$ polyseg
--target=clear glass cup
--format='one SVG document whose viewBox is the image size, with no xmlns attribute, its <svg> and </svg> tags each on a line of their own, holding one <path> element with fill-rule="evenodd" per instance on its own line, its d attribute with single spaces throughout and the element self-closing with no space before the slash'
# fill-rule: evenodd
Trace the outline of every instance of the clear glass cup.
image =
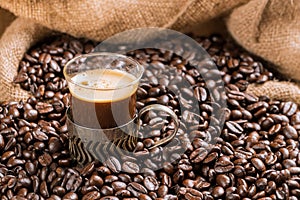
<svg viewBox="0 0 300 200">
<path fill-rule="evenodd" d="M 70 141 L 70 151 L 79 163 L 90 161 L 94 158 L 101 160 L 105 158 L 103 149 L 108 147 L 120 153 L 125 153 L 122 151 L 133 151 L 138 141 L 138 133 L 140 129 L 140 121 L 141 115 L 151 110 L 162 111 L 166 113 L 173 119 L 175 126 L 173 133 L 162 139 L 155 142 L 149 149 L 165 144 L 174 138 L 177 132 L 179 125 L 179 121 L 176 114 L 168 107 L 160 104 L 154 104 L 146 106 L 137 113 L 136 104 L 136 93 L 139 83 L 145 69 L 136 61 L 124 55 L 112 53 L 91 53 L 76 57 L 68 62 L 64 68 L 64 75 L 67 81 L 71 95 L 71 103 L 70 107 L 67 111 L 67 124 L 69 129 Z"/>
</svg>

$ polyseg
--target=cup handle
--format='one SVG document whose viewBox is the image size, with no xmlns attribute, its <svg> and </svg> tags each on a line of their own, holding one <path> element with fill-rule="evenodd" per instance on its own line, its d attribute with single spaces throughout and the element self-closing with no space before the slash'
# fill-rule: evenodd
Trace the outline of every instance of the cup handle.
<svg viewBox="0 0 300 200">
<path fill-rule="evenodd" d="M 140 120 L 142 115 L 147 112 L 151 110 L 154 110 L 163 111 L 170 115 L 172 119 L 173 119 L 175 124 L 175 128 L 172 134 L 154 143 L 154 145 L 148 148 L 150 150 L 154 148 L 164 144 L 172 140 L 175 136 L 178 130 L 179 126 L 179 120 L 177 116 L 174 111 L 169 108 L 169 107 L 159 104 L 152 104 L 147 106 L 146 106 L 141 109 L 138 114 L 138 120 Z M 139 129 L 140 124 L 138 122 L 138 131 Z"/>
</svg>

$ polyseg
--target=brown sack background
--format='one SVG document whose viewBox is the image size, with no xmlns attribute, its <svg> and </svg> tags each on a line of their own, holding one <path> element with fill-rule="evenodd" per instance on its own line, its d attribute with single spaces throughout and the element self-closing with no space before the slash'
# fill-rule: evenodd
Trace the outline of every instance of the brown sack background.
<svg viewBox="0 0 300 200">
<path fill-rule="evenodd" d="M 66 33 L 76 37 L 83 37 L 100 41 L 108 37 L 125 30 L 142 27 L 160 27 L 171 28 L 182 31 L 186 30 L 190 31 L 195 27 L 199 27 L 199 24 L 204 24 L 203 29 L 208 24 L 208 20 L 214 19 L 218 16 L 227 13 L 235 7 L 236 7 L 250 0 L 154 0 L 150 1 L 146 0 L 122 0 L 118 1 L 104 0 L 80 0 L 76 1 L 70 0 L 40 0 L 36 1 L 26 0 L 0 0 L 0 7 L 8 10 L 19 17 L 8 27 L 0 40 L 0 101 L 28 99 L 29 93 L 21 89 L 18 84 L 13 84 L 13 79 L 17 72 L 19 62 L 26 51 L 38 41 L 51 34 L 50 29 Z M 5 19 L 0 16 L 1 20 Z"/>
<path fill-rule="evenodd" d="M 9 25 L 15 18 L 15 16 L 9 12 L 5 10 L 0 8 L 0 39 L 7 26 L 9 26 Z"/>
<path fill-rule="evenodd" d="M 247 89 L 247 93 L 251 93 L 256 95 L 257 96 L 267 96 L 271 98 L 272 99 L 284 101 L 292 101 L 300 105 L 300 91 L 299 86 L 292 82 L 284 81 L 268 81 L 263 84 L 250 84 Z"/>
<path fill-rule="evenodd" d="M 13 84 L 13 80 L 15 75 L 16 75 L 20 60 L 21 60 L 25 51 L 38 41 L 42 39 L 52 32 L 48 29 L 43 27 L 32 22 L 30 22 L 21 18 L 17 18 L 17 19 L 13 21 L 3 34 L 0 40 L 0 102 L 5 101 L 24 100 L 28 98 L 29 94 L 27 91 L 21 89 L 18 84 Z"/>
<path fill-rule="evenodd" d="M 279 66 L 275 69 L 289 78 L 300 80 L 300 4 L 300 0 L 251 0 L 250 2 L 234 10 L 228 19 L 227 26 L 229 31 L 236 41 L 249 51 Z"/>
<path fill-rule="evenodd" d="M 76 37 L 84 37 L 98 41 L 103 40 L 112 35 L 130 29 L 144 27 L 160 27 L 171 28 L 182 31 L 203 22 L 214 18 L 223 14 L 240 5 L 250 0 L 157 0 L 121 0 L 117 1 L 107 0 L 80 0 L 76 1 L 72 0 L 40 0 L 36 1 L 26 0 L 0 0 L 0 7 L 7 9 L 16 15 L 29 19 L 51 29 L 70 34 Z"/>
</svg>

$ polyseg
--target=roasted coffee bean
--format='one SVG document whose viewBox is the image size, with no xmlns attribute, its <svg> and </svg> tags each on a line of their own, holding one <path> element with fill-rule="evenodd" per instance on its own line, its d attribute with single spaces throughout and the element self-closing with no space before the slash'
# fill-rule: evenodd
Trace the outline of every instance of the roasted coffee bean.
<svg viewBox="0 0 300 200">
<path fill-rule="evenodd" d="M 48 145 L 50 154 L 51 153 L 55 153 L 60 151 L 63 146 L 62 142 L 56 137 L 51 137 L 49 140 Z"/>
<path fill-rule="evenodd" d="M 66 192 L 65 188 L 64 188 L 60 186 L 55 186 L 53 189 L 53 193 L 59 196 L 63 196 Z"/>
<path fill-rule="evenodd" d="M 126 183 L 132 182 L 132 181 L 131 177 L 127 174 L 119 174 L 118 177 L 120 180 Z"/>
<path fill-rule="evenodd" d="M 13 151 L 7 151 L 4 153 L 3 154 L 1 157 L 1 160 L 4 161 L 8 160 L 8 159 L 14 155 L 15 155 L 15 152 Z"/>
<path fill-rule="evenodd" d="M 145 187 L 149 190 L 147 191 L 154 191 L 158 189 L 159 185 L 156 179 L 157 178 L 155 178 L 151 176 L 146 176 L 148 177 L 145 177 L 143 182 Z"/>
<path fill-rule="evenodd" d="M 283 128 L 283 132 L 284 136 L 288 139 L 296 139 L 298 138 L 298 134 L 296 129 L 292 126 L 290 125 L 288 125 Z"/>
<path fill-rule="evenodd" d="M 94 162 L 90 162 L 92 163 L 88 163 L 81 171 L 80 174 L 85 177 L 86 176 L 92 173 L 95 167 L 95 163 Z"/>
<path fill-rule="evenodd" d="M 256 169 L 260 171 L 265 171 L 266 169 L 265 164 L 262 162 L 264 161 L 262 161 L 258 158 L 253 158 L 252 157 L 251 162 Z"/>
<path fill-rule="evenodd" d="M 39 55 L 39 62 L 43 64 L 44 63 L 49 63 L 51 60 L 51 55 L 47 53 L 43 53 Z"/>
<path fill-rule="evenodd" d="M 241 134 L 243 132 L 243 128 L 237 123 L 233 121 L 230 121 L 226 122 L 226 125 L 231 132 L 237 134 Z"/>
<path fill-rule="evenodd" d="M 114 191 L 125 190 L 127 186 L 126 183 L 119 181 L 114 181 L 111 186 L 112 186 L 112 187 Z"/>
<path fill-rule="evenodd" d="M 141 182 L 145 179 L 144 178 L 143 176 L 138 174 L 139 175 L 135 175 L 133 179 L 133 181 L 139 183 L 143 183 Z"/>
<path fill-rule="evenodd" d="M 133 173 L 138 173 L 139 171 L 139 167 L 136 163 L 128 161 L 127 161 L 123 163 L 122 166 L 122 170 L 125 172 L 135 174 Z"/>
<path fill-rule="evenodd" d="M 218 173 L 223 173 L 231 171 L 234 167 L 234 165 L 229 159 L 225 157 L 220 157 L 223 159 L 219 159 L 216 163 L 214 167 L 215 171 Z"/>
<path fill-rule="evenodd" d="M 66 195 L 64 195 L 62 199 L 65 200 L 71 199 L 78 200 L 78 195 L 77 194 L 73 192 L 71 192 L 67 193 Z"/>
<path fill-rule="evenodd" d="M 284 114 L 288 116 L 292 116 L 297 110 L 297 105 L 295 103 L 291 102 L 285 102 L 287 103 L 283 103 L 283 109 L 282 107 L 283 113 Z"/>
<path fill-rule="evenodd" d="M 99 176 L 94 174 L 90 177 L 89 182 L 89 184 L 92 185 L 94 185 L 100 188 L 101 188 L 103 184 L 103 179 Z"/>
<path fill-rule="evenodd" d="M 203 194 L 201 192 L 191 188 L 180 188 L 179 191 L 179 195 L 180 193 L 183 197 L 184 195 L 184 199 L 192 200 L 193 199 L 201 199 L 203 198 Z"/>
<path fill-rule="evenodd" d="M 30 162 L 26 162 L 25 164 L 25 168 L 26 172 L 30 175 L 32 175 L 36 174 L 37 170 L 38 170 L 36 165 L 33 163 L 29 161 Z"/>
<path fill-rule="evenodd" d="M 156 193 L 158 193 L 158 197 L 163 197 L 167 195 L 168 191 L 168 187 L 166 185 L 162 185 L 158 188 L 158 192 Z"/>
<path fill-rule="evenodd" d="M 105 163 L 107 167 L 115 173 L 117 173 L 121 171 L 121 165 L 117 158 L 113 157 L 110 157 Z"/>
<path fill-rule="evenodd" d="M 134 182 L 132 182 L 128 184 L 127 189 L 128 190 L 134 194 L 135 195 L 137 193 L 142 193 L 146 194 L 147 193 L 147 189 L 142 185 L 138 183 Z"/>
<path fill-rule="evenodd" d="M 92 191 L 86 194 L 82 197 L 82 200 L 93 200 L 100 199 L 100 195 L 101 196 L 99 192 L 97 191 Z"/>
<path fill-rule="evenodd" d="M 105 185 L 101 188 L 100 193 L 101 191 L 101 195 L 102 194 L 105 196 L 113 195 L 113 188 Z"/>
<path fill-rule="evenodd" d="M 127 190 L 118 190 L 120 191 L 116 191 L 115 195 L 118 197 L 124 197 L 122 198 L 126 197 L 130 197 L 131 195 L 129 191 Z"/>
<path fill-rule="evenodd" d="M 289 168 L 288 169 L 291 174 L 299 174 L 300 172 L 300 167 L 291 167 Z"/>
<path fill-rule="evenodd" d="M 38 119 L 38 111 L 36 110 L 30 109 L 28 109 L 24 111 L 24 119 L 30 121 L 34 121 Z"/>
<path fill-rule="evenodd" d="M 14 76 L 14 81 L 13 79 L 14 83 L 21 83 L 27 81 L 28 79 L 29 78 L 27 73 L 19 73 L 15 78 Z"/>
<path fill-rule="evenodd" d="M 38 160 L 41 165 L 45 167 L 50 165 L 52 163 L 52 159 L 51 155 L 47 154 L 49 153 L 44 153 L 43 155 L 39 156 Z"/>
<path fill-rule="evenodd" d="M 208 154 L 207 150 L 205 148 L 201 148 L 201 147 L 192 152 L 190 156 L 190 160 L 194 163 L 198 163 L 204 160 Z"/>
<path fill-rule="evenodd" d="M 43 181 L 40 186 L 40 192 L 42 196 L 46 198 L 49 197 L 49 191 L 48 193 L 47 183 L 44 181 Z"/>
<path fill-rule="evenodd" d="M 221 175 L 217 175 L 216 179 L 216 183 L 222 187 L 225 188 L 229 187 L 231 181 L 229 176 L 228 176 L 224 174 L 219 174 Z"/>
<path fill-rule="evenodd" d="M 3 137 L 1 133 L 0 136 L 0 150 L 4 148 L 5 146 L 5 142 Z"/>
<path fill-rule="evenodd" d="M 114 175 L 109 175 L 105 177 L 104 182 L 107 183 L 111 183 L 118 180 L 118 177 Z"/>
<path fill-rule="evenodd" d="M 61 71 L 60 67 L 55 60 L 50 60 L 50 61 L 49 65 L 52 70 L 52 71 L 56 72 L 60 72 Z"/>
<path fill-rule="evenodd" d="M 222 197 L 223 196 L 225 192 L 223 188 L 219 186 L 218 186 L 214 187 L 214 188 L 212 192 L 213 197 L 218 198 Z"/>
</svg>

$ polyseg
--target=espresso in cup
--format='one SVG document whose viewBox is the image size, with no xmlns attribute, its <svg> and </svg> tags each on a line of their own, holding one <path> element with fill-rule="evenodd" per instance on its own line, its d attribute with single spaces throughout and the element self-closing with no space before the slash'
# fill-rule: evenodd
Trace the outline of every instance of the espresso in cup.
<svg viewBox="0 0 300 200">
<path fill-rule="evenodd" d="M 143 67 L 138 63 L 132 59 L 123 55 L 112 53 L 99 52 L 79 56 L 69 61 L 64 68 L 64 75 L 68 83 L 69 89 L 71 93 L 71 104 L 67 111 L 67 124 L 69 132 L 69 149 L 71 154 L 79 163 L 83 164 L 91 161 L 95 158 L 102 161 L 109 157 L 111 152 L 114 155 L 124 155 L 134 151 L 138 140 L 141 123 L 141 116 L 150 111 L 154 110 L 167 113 L 173 119 L 175 126 L 173 133 L 160 140 L 156 141 L 148 150 L 167 143 L 175 137 L 179 126 L 179 121 L 175 113 L 167 106 L 156 104 L 147 105 L 136 113 L 136 93 L 139 83 L 144 71 Z"/>
<path fill-rule="evenodd" d="M 138 84 L 132 84 L 137 78 L 128 72 L 115 69 L 96 69 L 79 73 L 72 77 L 72 80 L 75 84 L 69 88 L 72 95 L 71 102 L 71 106 L 76 109 L 72 109 L 73 120 L 77 124 L 91 128 L 103 128 L 101 129 L 113 128 L 125 124 L 133 119 L 136 111 L 135 107 L 136 105 L 136 92 Z M 89 88 L 88 90 L 84 88 Z"/>
</svg>

